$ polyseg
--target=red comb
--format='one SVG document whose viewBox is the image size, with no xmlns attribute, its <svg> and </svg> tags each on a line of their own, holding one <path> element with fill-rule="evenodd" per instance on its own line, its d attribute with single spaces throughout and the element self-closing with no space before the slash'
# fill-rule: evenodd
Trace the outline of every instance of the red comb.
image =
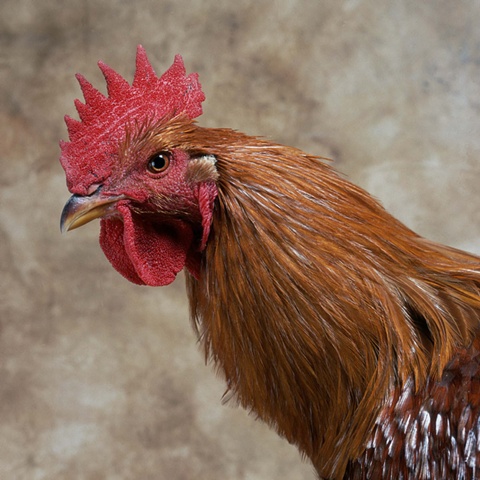
<svg viewBox="0 0 480 480">
<path fill-rule="evenodd" d="M 102 62 L 98 64 L 106 80 L 108 97 L 96 89 L 79 73 L 77 77 L 86 103 L 75 100 L 75 105 L 81 120 L 76 120 L 68 116 L 65 117 L 70 142 L 61 142 L 61 163 L 66 173 L 68 187 L 72 193 L 86 194 L 90 185 L 101 182 L 110 175 L 120 143 L 124 137 L 126 126 L 151 122 L 155 122 L 181 114 L 185 114 L 192 119 L 202 114 L 201 103 L 205 98 L 198 80 L 198 75 L 194 73 L 187 76 L 181 55 L 176 55 L 172 66 L 162 75 L 158 77 L 152 67 L 142 46 L 138 46 L 134 79 L 131 85 L 119 74 Z"/>
</svg>

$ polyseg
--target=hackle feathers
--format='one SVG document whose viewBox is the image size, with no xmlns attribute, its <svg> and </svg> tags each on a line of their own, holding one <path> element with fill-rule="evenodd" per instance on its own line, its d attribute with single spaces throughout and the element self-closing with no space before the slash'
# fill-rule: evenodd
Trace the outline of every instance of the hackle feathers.
<svg viewBox="0 0 480 480">
<path fill-rule="evenodd" d="M 218 175 L 218 198 L 199 282 L 189 277 L 187 282 L 194 324 L 205 347 L 207 358 L 214 361 L 226 378 L 229 390 L 243 406 L 274 427 L 314 462 L 325 477 L 340 478 L 348 461 L 361 453 L 379 410 L 393 388 L 411 379 L 417 391 L 423 388 L 428 377 L 437 378 L 458 347 L 469 344 L 479 323 L 480 299 L 480 260 L 474 256 L 424 240 L 392 217 L 367 193 L 340 177 L 329 165 L 300 151 L 227 130 L 210 130 L 192 126 L 185 143 L 216 156 Z"/>
</svg>

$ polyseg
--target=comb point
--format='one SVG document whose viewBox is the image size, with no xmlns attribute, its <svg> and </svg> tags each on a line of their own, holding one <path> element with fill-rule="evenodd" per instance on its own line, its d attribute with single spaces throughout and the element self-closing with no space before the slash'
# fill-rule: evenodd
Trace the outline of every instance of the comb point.
<svg viewBox="0 0 480 480">
<path fill-rule="evenodd" d="M 98 61 L 98 65 L 104 76 L 107 86 L 108 96 L 111 98 L 120 98 L 126 94 L 130 88 L 129 83 L 118 73 L 102 61 Z"/>
<path fill-rule="evenodd" d="M 76 74 L 76 77 L 79 84 L 85 100 L 85 104 L 92 105 L 101 105 L 107 98 L 89 82 L 84 76 L 80 74 Z"/>
<path fill-rule="evenodd" d="M 132 86 L 137 87 L 147 84 L 154 79 L 158 79 L 157 78 L 156 74 L 148 58 L 145 49 L 140 44 L 137 48 L 136 61 L 136 69 Z"/>
</svg>

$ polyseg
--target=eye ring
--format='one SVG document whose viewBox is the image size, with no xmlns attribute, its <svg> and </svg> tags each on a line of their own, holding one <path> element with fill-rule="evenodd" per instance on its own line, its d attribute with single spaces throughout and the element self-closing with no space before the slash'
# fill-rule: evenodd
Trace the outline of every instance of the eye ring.
<svg viewBox="0 0 480 480">
<path fill-rule="evenodd" d="M 166 151 L 162 151 L 156 153 L 149 158 L 147 165 L 147 169 L 150 173 L 155 174 L 162 173 L 168 169 L 171 160 L 171 156 L 170 152 Z"/>
</svg>

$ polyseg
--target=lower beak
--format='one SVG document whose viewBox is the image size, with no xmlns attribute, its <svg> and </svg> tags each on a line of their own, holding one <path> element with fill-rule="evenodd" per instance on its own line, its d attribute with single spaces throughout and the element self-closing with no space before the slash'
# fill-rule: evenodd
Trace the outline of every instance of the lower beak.
<svg viewBox="0 0 480 480">
<path fill-rule="evenodd" d="M 102 195 L 99 189 L 89 196 L 73 195 L 71 197 L 64 207 L 61 215 L 60 228 L 62 233 L 80 227 L 97 218 L 104 217 L 114 212 L 116 203 L 120 200 L 125 199 L 124 195 L 116 196 L 110 196 Z"/>
</svg>

